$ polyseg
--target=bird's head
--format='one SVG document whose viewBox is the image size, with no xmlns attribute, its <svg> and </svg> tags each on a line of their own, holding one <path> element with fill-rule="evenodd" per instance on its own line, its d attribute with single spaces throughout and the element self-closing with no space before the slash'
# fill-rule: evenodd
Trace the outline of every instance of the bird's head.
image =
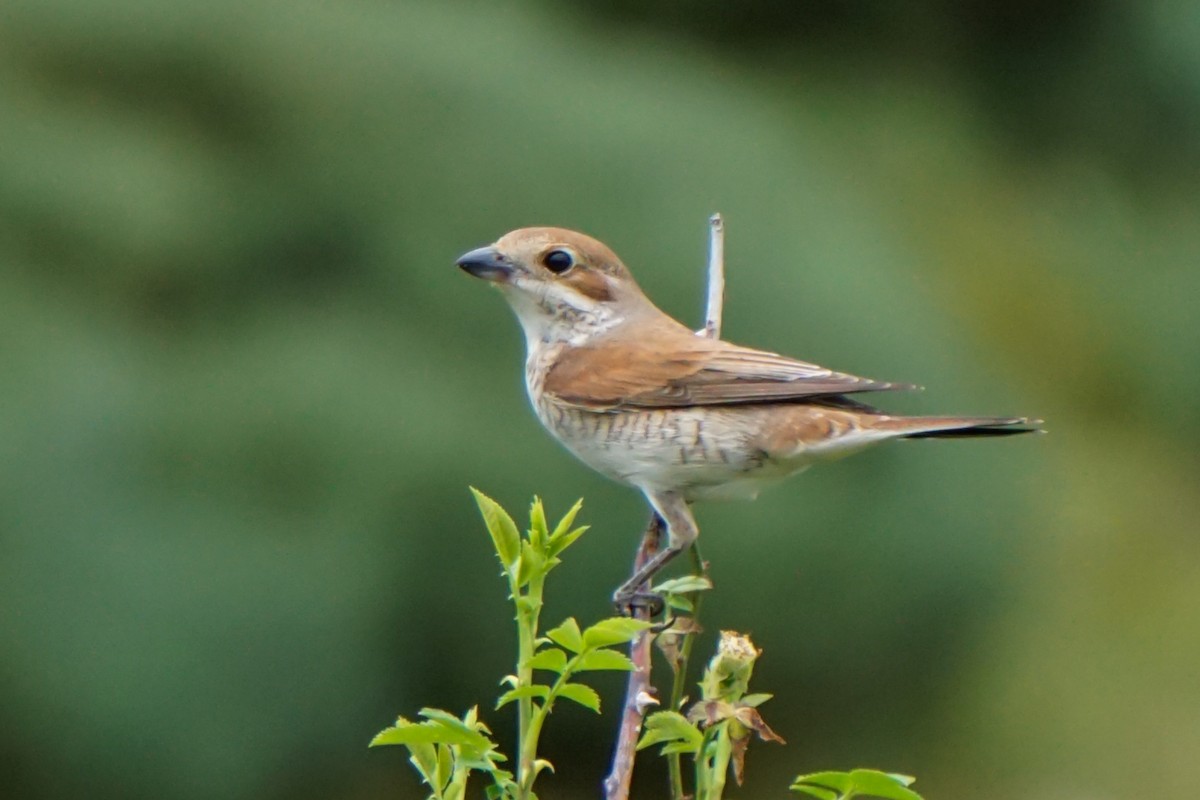
<svg viewBox="0 0 1200 800">
<path fill-rule="evenodd" d="M 520 321 L 530 346 L 559 342 L 578 345 L 631 319 L 654 309 L 619 258 L 604 244 L 583 234 L 559 228 L 535 227 L 515 230 L 505 235 L 491 245 L 467 252 L 457 260 L 458 266 L 474 276 L 488 281 L 501 290 Z"/>
</svg>

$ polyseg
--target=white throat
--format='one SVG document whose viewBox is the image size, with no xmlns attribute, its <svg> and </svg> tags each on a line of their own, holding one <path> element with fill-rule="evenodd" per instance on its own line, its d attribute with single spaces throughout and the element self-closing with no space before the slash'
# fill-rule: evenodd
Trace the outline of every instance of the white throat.
<svg viewBox="0 0 1200 800">
<path fill-rule="evenodd" d="M 525 334 L 528 354 L 532 357 L 534 353 L 546 347 L 557 345 L 580 346 L 620 325 L 625 319 L 612 302 L 599 302 L 562 286 L 539 284 L 533 293 L 525 287 L 501 287 Z"/>
</svg>

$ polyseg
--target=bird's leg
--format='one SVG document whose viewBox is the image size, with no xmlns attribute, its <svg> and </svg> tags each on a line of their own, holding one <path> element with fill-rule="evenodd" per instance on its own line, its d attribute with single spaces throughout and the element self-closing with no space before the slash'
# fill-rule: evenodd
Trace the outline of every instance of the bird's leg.
<svg viewBox="0 0 1200 800">
<path fill-rule="evenodd" d="M 681 496 L 673 492 L 644 492 L 659 519 L 667 525 L 667 545 L 643 564 L 614 592 L 613 601 L 619 611 L 629 614 L 636 608 L 649 608 L 653 617 L 664 610 L 665 602 L 661 595 L 648 591 L 648 587 L 644 585 L 670 561 L 689 547 L 697 539 L 698 529 L 688 505 Z"/>
<path fill-rule="evenodd" d="M 613 595 L 613 601 L 618 612 L 628 616 L 649 619 L 657 615 L 662 609 L 656 608 L 654 602 L 657 598 L 648 592 L 648 585 L 643 584 L 631 585 L 646 564 L 659 552 L 663 545 L 666 524 L 658 513 L 652 510 L 647 526 L 637 551 L 633 566 L 634 576 L 622 584 Z"/>
</svg>

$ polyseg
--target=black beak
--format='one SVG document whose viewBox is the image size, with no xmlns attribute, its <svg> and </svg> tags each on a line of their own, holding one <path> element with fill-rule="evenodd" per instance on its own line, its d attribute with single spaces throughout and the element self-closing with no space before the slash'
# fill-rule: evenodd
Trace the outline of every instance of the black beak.
<svg viewBox="0 0 1200 800">
<path fill-rule="evenodd" d="M 498 281 L 503 280 L 513 273 L 513 267 L 509 259 L 492 246 L 475 249 L 457 258 L 457 265 L 465 271 L 476 277 L 491 281 Z"/>
</svg>

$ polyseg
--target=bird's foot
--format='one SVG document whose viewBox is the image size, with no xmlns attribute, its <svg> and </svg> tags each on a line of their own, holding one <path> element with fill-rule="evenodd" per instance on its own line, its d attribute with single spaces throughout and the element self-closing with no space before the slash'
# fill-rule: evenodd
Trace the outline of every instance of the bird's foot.
<svg viewBox="0 0 1200 800">
<path fill-rule="evenodd" d="M 663 614 L 666 608 L 665 597 L 657 592 L 629 590 L 622 586 L 613 594 L 613 603 L 617 612 L 625 616 L 653 619 Z"/>
</svg>

